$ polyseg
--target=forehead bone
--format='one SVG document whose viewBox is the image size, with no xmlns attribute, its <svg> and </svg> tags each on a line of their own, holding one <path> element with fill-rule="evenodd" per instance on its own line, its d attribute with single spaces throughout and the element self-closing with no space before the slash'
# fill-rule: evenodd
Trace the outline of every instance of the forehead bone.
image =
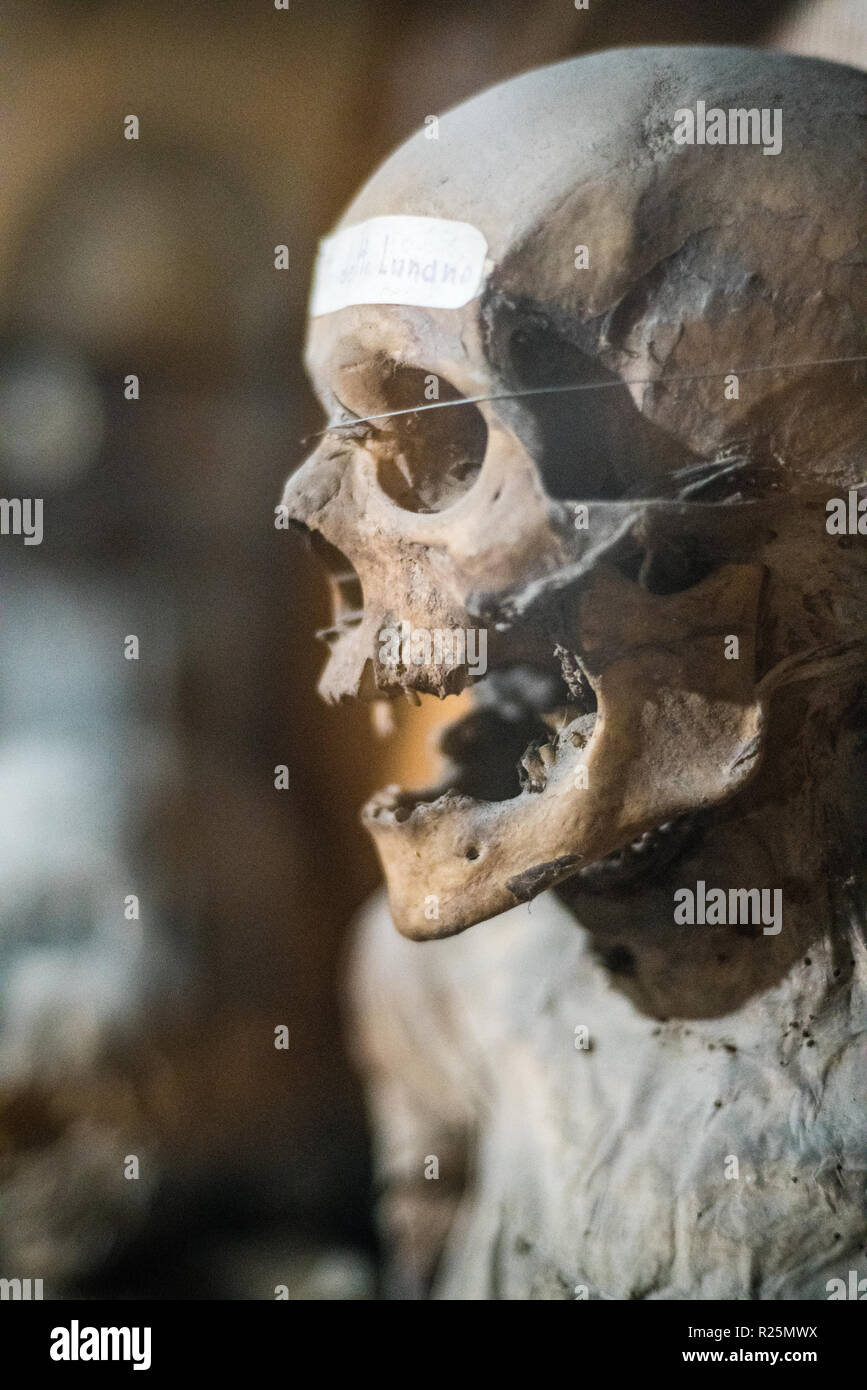
<svg viewBox="0 0 867 1390">
<path fill-rule="evenodd" d="M 307 362 L 323 396 L 332 397 L 335 366 L 387 353 L 462 376 L 460 390 L 482 389 L 484 374 L 503 364 L 496 329 L 497 312 L 532 303 L 575 339 L 615 370 L 634 378 L 687 373 L 698 365 L 718 363 L 721 371 L 768 362 L 855 355 L 862 351 L 865 297 L 859 252 L 865 215 L 863 141 L 867 78 L 854 70 L 790 55 L 722 48 L 621 50 L 572 60 L 498 85 L 441 118 L 437 141 L 416 134 L 375 173 L 340 220 L 340 229 L 374 217 L 403 214 L 469 222 L 484 234 L 491 266 L 484 293 L 459 311 L 370 306 L 351 307 L 312 320 Z M 707 108 L 780 110 L 783 148 L 769 157 L 757 146 L 685 146 L 674 143 L 675 113 L 702 100 Z M 699 448 L 715 446 L 721 387 L 715 382 L 665 394 L 637 390 L 636 405 Z M 755 382 L 751 403 L 795 389 L 803 402 L 815 381 L 816 407 L 827 412 L 827 385 L 816 376 Z M 577 272 L 573 254 L 577 242 L 589 246 L 589 267 Z M 725 412 L 728 422 L 751 421 L 746 403 Z M 707 417 L 708 436 L 696 439 L 697 420 Z M 780 405 L 779 420 L 793 412 Z"/>
</svg>

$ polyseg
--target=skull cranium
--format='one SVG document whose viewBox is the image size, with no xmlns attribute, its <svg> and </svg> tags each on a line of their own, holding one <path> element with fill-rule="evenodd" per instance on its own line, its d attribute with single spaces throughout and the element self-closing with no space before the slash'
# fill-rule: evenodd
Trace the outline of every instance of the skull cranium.
<svg viewBox="0 0 867 1390">
<path fill-rule="evenodd" d="M 364 813 L 385 867 L 396 925 L 410 937 L 448 936 L 576 875 L 591 883 L 656 864 L 676 844 L 678 819 L 727 802 L 754 776 L 763 754 L 771 693 L 794 677 L 853 669 L 864 643 L 854 556 L 824 531 L 824 499 L 861 481 L 865 417 L 863 365 L 844 365 L 863 350 L 863 254 L 860 250 L 863 76 L 806 60 L 733 50 L 678 50 L 608 53 L 548 70 L 500 86 L 441 119 L 438 141 L 413 138 L 366 184 L 340 226 L 396 215 L 465 222 L 482 231 L 489 252 L 482 292 L 459 308 L 354 303 L 312 319 L 309 369 L 335 426 L 289 483 L 284 501 L 292 517 L 320 535 L 339 604 L 322 689 L 327 699 L 391 697 L 403 689 L 448 696 L 469 681 L 467 660 L 390 665 L 381 659 L 381 633 L 403 622 L 428 631 L 486 629 L 490 674 L 475 687 L 481 707 L 443 741 L 454 761 L 447 785 L 416 795 L 388 788 Z M 682 147 L 673 140 L 672 115 L 698 98 L 721 110 L 769 105 L 784 112 L 784 148 L 770 159 L 757 147 Z M 436 408 L 422 409 L 431 377 L 440 392 Z M 576 242 L 588 247 L 587 268 L 577 268 Z M 732 373 L 741 389 L 723 392 Z"/>
</svg>

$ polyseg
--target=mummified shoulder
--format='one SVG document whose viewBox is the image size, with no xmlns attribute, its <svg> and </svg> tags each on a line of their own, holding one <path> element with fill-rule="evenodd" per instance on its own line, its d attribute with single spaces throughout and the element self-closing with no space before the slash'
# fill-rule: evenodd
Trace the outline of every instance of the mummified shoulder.
<svg viewBox="0 0 867 1390">
<path fill-rule="evenodd" d="M 435 1295 L 444 1298 L 827 1298 L 826 1283 L 861 1267 L 864 1214 L 860 1179 L 865 1157 L 854 1098 L 867 1061 L 864 1037 L 851 1031 L 851 1010 L 862 986 L 852 978 L 820 1017 L 810 1019 L 809 993 L 799 972 L 735 1012 L 712 1020 L 655 1020 L 639 1013 L 596 959 L 589 937 L 551 894 L 462 936 L 438 943 L 408 943 L 393 930 L 383 901 L 372 902 L 363 920 L 354 966 L 358 1051 L 378 1121 L 380 1173 L 385 1184 L 414 1185 L 428 1212 L 455 1174 L 456 1135 L 472 1152 L 460 1169 L 461 1200 L 448 1206 L 450 1228 L 437 1234 Z"/>
</svg>

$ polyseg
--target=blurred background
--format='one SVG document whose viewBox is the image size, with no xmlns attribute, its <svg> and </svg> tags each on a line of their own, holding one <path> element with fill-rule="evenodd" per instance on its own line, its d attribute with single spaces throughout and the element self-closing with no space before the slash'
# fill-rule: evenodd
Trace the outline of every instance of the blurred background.
<svg viewBox="0 0 867 1390">
<path fill-rule="evenodd" d="M 864 0 L 726 0 L 592 0 L 586 12 L 567 0 L 329 1 L 127 0 L 6 0 L 2 62 L 4 101 L 0 235 L 0 496 L 44 498 L 44 543 L 0 536 L 0 1277 L 44 1279 L 45 1296 L 225 1298 L 368 1299 L 379 1296 L 362 1100 L 348 1061 L 341 1017 L 341 959 L 354 913 L 377 883 L 376 862 L 356 819 L 365 796 L 387 781 L 422 781 L 437 707 L 377 741 L 365 709 L 321 705 L 314 690 L 325 652 L 313 636 L 329 619 L 325 585 L 301 544 L 272 524 L 282 485 L 321 419 L 300 367 L 309 274 L 317 242 L 381 159 L 425 120 L 487 86 L 536 66 L 611 45 L 676 42 L 768 44 L 867 66 Z M 138 117 L 139 139 L 123 138 L 127 116 Z M 277 245 L 288 247 L 288 268 L 274 268 Z"/>
</svg>

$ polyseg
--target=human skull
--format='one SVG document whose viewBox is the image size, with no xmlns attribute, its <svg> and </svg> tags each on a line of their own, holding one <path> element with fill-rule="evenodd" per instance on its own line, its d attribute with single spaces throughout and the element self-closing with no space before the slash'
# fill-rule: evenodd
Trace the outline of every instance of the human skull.
<svg viewBox="0 0 867 1390">
<path fill-rule="evenodd" d="M 338 225 L 346 229 L 384 216 L 447 219 L 481 231 L 488 251 L 480 292 L 461 306 L 351 303 L 312 317 L 307 364 L 333 426 L 286 487 L 287 514 L 313 531 L 330 569 L 338 605 L 321 689 L 328 700 L 391 698 L 405 690 L 447 696 L 472 683 L 479 707 L 442 740 L 452 764 L 444 786 L 413 794 L 389 787 L 364 812 L 385 868 L 396 926 L 412 938 L 450 935 L 577 875 L 596 888 L 669 861 L 696 814 L 734 798 L 755 775 L 766 747 L 772 697 L 797 678 L 826 684 L 831 701 L 863 670 L 863 550 L 825 531 L 825 501 L 862 481 L 865 429 L 864 364 L 845 361 L 863 354 L 864 75 L 778 54 L 711 48 L 620 51 L 579 59 L 507 82 L 440 119 L 437 140 L 415 135 L 372 177 Z M 674 140 L 675 112 L 705 107 L 781 110 L 783 147 L 769 158 L 758 145 L 681 145 Z M 487 632 L 489 674 L 476 682 L 465 657 L 416 664 L 383 660 L 381 634 L 406 622 L 411 629 Z M 422 410 L 432 378 L 440 399 Z"/>
</svg>

